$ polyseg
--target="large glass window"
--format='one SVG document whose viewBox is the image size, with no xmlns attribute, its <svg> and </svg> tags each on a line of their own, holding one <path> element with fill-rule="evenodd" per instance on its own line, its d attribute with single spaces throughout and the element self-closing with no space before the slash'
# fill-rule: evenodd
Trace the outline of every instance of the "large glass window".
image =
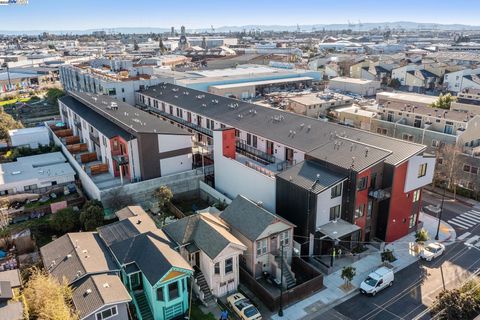
<svg viewBox="0 0 480 320">
<path fill-rule="evenodd" d="M 117 307 L 115 306 L 112 307 L 96 314 L 96 319 L 99 320 L 103 320 L 108 319 L 118 314 Z"/>
<path fill-rule="evenodd" d="M 233 272 L 233 258 L 229 258 L 225 260 L 225 274 L 227 274 L 231 272 Z"/>
<path fill-rule="evenodd" d="M 171 283 L 168 285 L 169 299 L 170 300 L 171 300 L 175 299 L 179 297 L 179 288 L 177 280 L 176 282 Z"/>
<path fill-rule="evenodd" d="M 287 231 L 285 231 L 280 234 L 280 245 L 287 246 L 289 243 L 289 232 Z"/>
<path fill-rule="evenodd" d="M 157 289 L 157 300 L 160 301 L 165 301 L 164 298 L 164 296 L 163 287 L 161 287 Z"/>
<path fill-rule="evenodd" d="M 266 254 L 267 250 L 267 239 L 261 239 L 263 240 L 259 240 L 256 242 L 257 256 L 259 256 L 265 254 Z"/>
<path fill-rule="evenodd" d="M 427 163 L 424 163 L 420 165 L 418 173 L 418 178 L 422 177 L 426 175 L 427 167 Z"/>
<path fill-rule="evenodd" d="M 361 204 L 356 208 L 355 213 L 355 218 L 358 218 L 363 216 L 365 211 L 365 204 Z"/>
<path fill-rule="evenodd" d="M 215 262 L 214 268 L 214 272 L 216 275 L 220 274 L 220 264 L 218 261 L 216 264 Z"/>
<path fill-rule="evenodd" d="M 368 181 L 368 177 L 362 177 L 359 181 L 358 179 L 357 188 L 358 191 L 363 190 L 367 188 Z"/>
<path fill-rule="evenodd" d="M 331 189 L 331 197 L 332 199 L 337 197 L 341 196 L 342 192 L 342 184 L 339 184 L 337 185 Z"/>
<path fill-rule="evenodd" d="M 340 218 L 341 209 L 341 205 L 336 205 L 338 206 L 331 207 L 330 210 L 330 218 L 329 216 L 330 221 L 335 220 Z"/>
</svg>

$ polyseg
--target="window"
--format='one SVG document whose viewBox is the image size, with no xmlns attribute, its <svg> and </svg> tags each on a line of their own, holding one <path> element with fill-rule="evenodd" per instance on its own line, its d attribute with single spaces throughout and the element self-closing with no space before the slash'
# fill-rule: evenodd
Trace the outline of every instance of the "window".
<svg viewBox="0 0 480 320">
<path fill-rule="evenodd" d="M 342 192 L 342 184 L 339 184 L 337 185 L 331 189 L 331 197 L 332 199 L 337 197 L 341 196 Z"/>
<path fill-rule="evenodd" d="M 331 221 L 336 220 L 340 218 L 341 210 L 341 205 L 336 205 L 338 206 L 331 207 L 330 210 L 330 215 L 329 220 Z"/>
<path fill-rule="evenodd" d="M 225 274 L 227 274 L 231 272 L 233 272 L 233 258 L 229 258 L 225 260 Z"/>
<path fill-rule="evenodd" d="M 373 204 L 373 200 L 371 199 L 368 200 L 367 209 L 367 218 L 371 218 L 372 214 Z"/>
<path fill-rule="evenodd" d="M 377 132 L 378 134 L 387 135 L 387 129 L 383 128 L 377 128 Z"/>
<path fill-rule="evenodd" d="M 179 288 L 178 281 L 171 283 L 168 286 L 169 297 L 169 301 L 173 300 L 179 297 Z"/>
<path fill-rule="evenodd" d="M 368 181 L 368 177 L 363 177 L 358 181 L 357 186 L 357 190 L 359 191 L 363 190 L 367 188 Z"/>
<path fill-rule="evenodd" d="M 251 145 L 251 139 L 252 141 L 251 136 L 252 138 L 251 134 L 247 133 L 247 145 Z"/>
<path fill-rule="evenodd" d="M 437 161 L 438 164 L 441 165 L 443 164 L 443 158 L 438 158 Z"/>
<path fill-rule="evenodd" d="M 164 296 L 163 287 L 161 287 L 157 289 L 157 300 L 160 301 L 165 301 L 164 298 Z"/>
<path fill-rule="evenodd" d="M 108 319 L 118 314 L 117 307 L 115 306 L 112 307 L 96 314 L 96 319 L 99 320 L 103 320 Z"/>
<path fill-rule="evenodd" d="M 289 232 L 287 231 L 285 231 L 280 234 L 280 245 L 287 246 L 289 243 Z"/>
<path fill-rule="evenodd" d="M 374 189 L 376 188 L 377 174 L 375 171 L 374 173 L 372 173 L 370 180 L 370 188 Z"/>
<path fill-rule="evenodd" d="M 402 139 L 408 141 L 413 142 L 414 140 L 414 139 L 413 135 L 404 133 L 403 135 L 402 133 Z"/>
<path fill-rule="evenodd" d="M 172 116 L 173 114 L 173 106 L 171 105 L 169 105 L 169 112 Z"/>
<path fill-rule="evenodd" d="M 419 166 L 418 174 L 418 178 L 420 178 L 426 175 L 427 167 L 427 163 L 424 163 Z"/>
<path fill-rule="evenodd" d="M 420 200 L 420 190 L 415 190 L 413 193 L 413 197 L 412 202 L 416 202 Z"/>
<path fill-rule="evenodd" d="M 255 148 L 257 148 L 257 136 L 253 135 L 252 140 L 253 141 L 252 146 Z"/>
<path fill-rule="evenodd" d="M 267 251 L 267 240 L 265 239 L 261 239 L 263 240 L 258 240 L 256 243 L 257 252 L 257 256 L 259 256 L 265 254 Z"/>
<path fill-rule="evenodd" d="M 364 216 L 365 208 L 365 204 L 360 204 L 359 207 L 356 208 L 355 213 L 355 218 L 363 217 Z"/>
<path fill-rule="evenodd" d="M 478 167 L 473 167 L 472 165 L 470 173 L 471 172 L 473 174 L 477 175 L 478 173 Z"/>
<path fill-rule="evenodd" d="M 415 225 L 417 217 L 417 214 L 415 213 L 410 216 L 409 224 L 409 228 L 413 228 Z"/>
<path fill-rule="evenodd" d="M 432 139 L 431 146 L 434 147 L 438 147 L 440 146 L 440 142 L 438 140 Z"/>
<path fill-rule="evenodd" d="M 216 275 L 220 274 L 220 264 L 218 261 L 216 264 L 215 262 L 214 268 L 214 272 Z"/>
<path fill-rule="evenodd" d="M 24 186 L 24 191 L 31 191 L 36 189 L 37 187 L 37 185 L 35 184 L 30 185 Z"/>
</svg>

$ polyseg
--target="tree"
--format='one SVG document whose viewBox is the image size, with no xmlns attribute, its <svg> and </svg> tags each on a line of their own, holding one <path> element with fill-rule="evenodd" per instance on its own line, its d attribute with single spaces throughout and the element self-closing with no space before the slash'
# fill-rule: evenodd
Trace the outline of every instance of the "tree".
<svg viewBox="0 0 480 320">
<path fill-rule="evenodd" d="M 3 107 L 0 107 L 0 140 L 5 140 L 9 138 L 8 130 L 23 128 L 23 126 L 21 122 L 17 121 L 9 114 L 5 112 L 4 111 Z"/>
<path fill-rule="evenodd" d="M 165 46 L 164 45 L 163 40 L 160 36 L 159 43 L 159 48 L 160 54 L 163 54 L 166 50 Z"/>
<path fill-rule="evenodd" d="M 57 211 L 51 216 L 50 225 L 51 228 L 60 233 L 63 234 L 76 230 L 79 226 L 79 214 L 70 208 L 65 208 Z"/>
<path fill-rule="evenodd" d="M 429 240 L 429 235 L 427 230 L 423 228 L 422 229 L 416 232 L 415 235 L 415 241 L 420 244 L 425 244 L 423 243 Z"/>
<path fill-rule="evenodd" d="M 158 202 L 158 207 L 160 211 L 170 202 L 173 197 L 173 194 L 170 189 L 166 186 L 162 186 L 155 190 L 154 195 Z"/>
<path fill-rule="evenodd" d="M 431 310 L 431 315 L 436 319 L 444 320 L 465 319 L 474 319 L 480 312 L 480 289 L 478 280 L 474 280 L 469 282 L 457 289 L 443 291 L 437 296 L 437 300 Z"/>
<path fill-rule="evenodd" d="M 139 46 L 138 45 L 137 40 L 134 40 L 134 51 L 138 51 L 139 50 Z"/>
<path fill-rule="evenodd" d="M 351 285 L 351 281 L 352 281 L 356 274 L 356 268 L 351 266 L 345 266 L 342 268 L 341 277 L 345 282 L 345 286 L 349 287 Z"/>
<path fill-rule="evenodd" d="M 84 230 L 89 231 L 96 230 L 99 226 L 103 225 L 104 217 L 104 212 L 102 204 L 97 200 L 91 200 L 86 203 L 82 209 L 80 216 L 80 222 Z"/>
<path fill-rule="evenodd" d="M 458 99 L 449 93 L 448 93 L 444 95 L 440 94 L 437 100 L 430 105 L 433 108 L 437 108 L 449 110 L 452 102 L 456 101 Z"/>
<path fill-rule="evenodd" d="M 58 99 L 65 95 L 65 93 L 63 90 L 56 88 L 51 88 L 49 89 L 48 90 L 46 96 L 48 102 L 53 105 L 58 106 Z"/>
<path fill-rule="evenodd" d="M 34 267 L 23 293 L 25 304 L 26 314 L 28 314 L 28 319 L 56 320 L 63 319 L 75 320 L 79 318 L 72 308 L 72 291 L 66 283 L 60 283 L 50 275 Z"/>
<path fill-rule="evenodd" d="M 388 85 L 393 88 L 396 89 L 400 88 L 401 84 L 401 83 L 398 79 L 394 78 L 392 78 L 389 83 Z"/>
<path fill-rule="evenodd" d="M 121 188 L 116 188 L 111 190 L 110 190 L 105 197 L 106 200 L 104 201 L 105 205 L 105 207 L 116 211 L 133 204 L 133 200 L 130 194 L 125 194 L 127 193 L 123 192 Z"/>
</svg>

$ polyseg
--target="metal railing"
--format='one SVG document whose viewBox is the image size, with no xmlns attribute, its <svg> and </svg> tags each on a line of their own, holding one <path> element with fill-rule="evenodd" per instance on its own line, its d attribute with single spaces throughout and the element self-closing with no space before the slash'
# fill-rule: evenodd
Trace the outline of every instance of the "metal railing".
<svg viewBox="0 0 480 320">
<path fill-rule="evenodd" d="M 390 189 L 385 189 L 377 188 L 379 189 L 375 189 L 369 190 L 368 195 L 373 198 L 379 201 L 385 200 L 390 198 L 391 196 L 391 194 Z"/>
<path fill-rule="evenodd" d="M 100 142 L 99 137 L 90 132 L 89 135 L 90 139 L 99 146 L 100 146 Z"/>
<path fill-rule="evenodd" d="M 276 162 L 276 160 L 275 156 L 268 154 L 267 153 L 257 149 L 247 144 L 247 142 L 243 140 L 237 140 L 236 142 L 236 146 L 237 152 L 243 154 L 248 157 L 250 155 L 252 155 L 260 159 L 272 164 Z"/>
</svg>

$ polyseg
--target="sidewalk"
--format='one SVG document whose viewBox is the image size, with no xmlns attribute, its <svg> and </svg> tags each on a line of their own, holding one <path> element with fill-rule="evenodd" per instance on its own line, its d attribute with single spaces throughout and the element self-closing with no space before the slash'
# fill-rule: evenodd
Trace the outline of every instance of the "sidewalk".
<svg viewBox="0 0 480 320">
<path fill-rule="evenodd" d="M 480 202 L 476 201 L 476 200 L 465 197 L 459 195 L 455 195 L 455 200 L 463 204 L 474 207 L 478 209 L 480 209 Z M 435 188 L 435 189 L 430 186 L 426 186 L 425 188 L 424 186 L 424 191 L 432 193 L 441 196 L 443 195 L 443 189 Z M 446 190 L 445 195 L 446 198 L 454 199 L 454 194 Z"/>
<path fill-rule="evenodd" d="M 275 315 L 270 319 L 279 320 L 314 319 L 319 317 L 318 312 L 324 309 L 325 311 L 354 296 L 359 293 L 358 288 L 363 280 L 373 271 L 382 265 L 380 252 L 375 252 L 355 262 L 351 265 L 356 269 L 356 275 L 351 283 L 356 287 L 349 292 L 344 291 L 339 287 L 345 283 L 341 276 L 341 270 L 335 272 L 324 277 L 324 283 L 325 289 L 285 309 L 283 318 Z M 385 248 L 391 249 L 397 260 L 391 263 L 395 272 L 399 271 L 415 262 L 419 259 L 417 255 L 414 251 L 415 239 L 415 232 L 403 237 L 394 242 L 386 245 Z M 449 225 L 442 221 L 440 226 L 439 241 L 447 245 L 455 240 L 456 236 L 455 230 Z M 438 222 L 437 219 L 426 214 L 421 213 L 418 219 L 424 223 L 424 228 L 428 231 L 432 242 L 435 236 Z"/>
</svg>

